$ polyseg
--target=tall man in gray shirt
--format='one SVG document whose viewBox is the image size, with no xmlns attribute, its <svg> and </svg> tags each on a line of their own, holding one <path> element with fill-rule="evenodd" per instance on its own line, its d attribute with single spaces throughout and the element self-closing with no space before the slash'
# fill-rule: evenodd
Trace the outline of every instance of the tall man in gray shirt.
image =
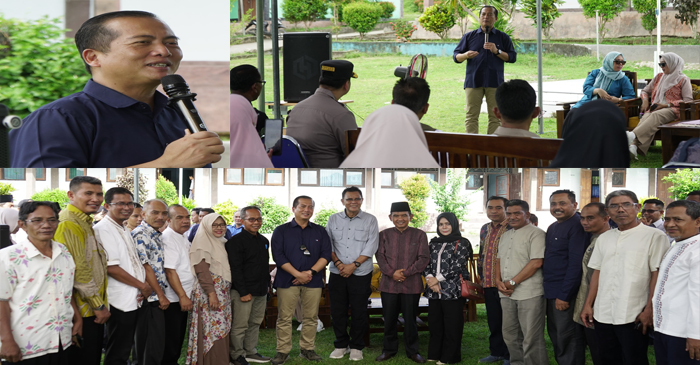
<svg viewBox="0 0 700 365">
<path fill-rule="evenodd" d="M 332 258 L 334 265 L 330 266 L 329 289 L 332 321 L 336 339 L 334 343 L 335 350 L 331 353 L 330 358 L 337 359 L 343 358 L 346 353 L 350 352 L 349 360 L 358 361 L 363 359 L 362 350 L 364 346 L 364 336 L 368 326 L 367 307 L 367 302 L 371 292 L 371 281 L 373 270 L 372 256 L 376 253 L 378 246 L 378 226 L 377 219 L 372 215 L 360 210 L 363 200 L 361 190 L 356 187 L 348 187 L 343 192 L 341 201 L 345 207 L 344 211 L 332 215 L 329 219 L 326 229 L 331 238 L 332 246 Z M 352 312 L 352 319 L 349 335 L 347 330 L 348 314 L 348 307 Z"/>
</svg>

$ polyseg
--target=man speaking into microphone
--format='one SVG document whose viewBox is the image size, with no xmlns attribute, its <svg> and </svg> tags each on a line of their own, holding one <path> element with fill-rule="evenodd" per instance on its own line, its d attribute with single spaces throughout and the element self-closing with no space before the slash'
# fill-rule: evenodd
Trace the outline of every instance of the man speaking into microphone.
<svg viewBox="0 0 700 365">
<path fill-rule="evenodd" d="M 515 63 L 517 55 L 510 38 L 507 34 L 494 28 L 495 23 L 498 17 L 498 10 L 492 6 L 483 6 L 479 14 L 480 27 L 463 35 L 454 52 L 453 58 L 456 63 L 461 63 L 467 60 L 466 75 L 464 85 L 467 102 L 465 128 L 467 133 L 478 134 L 478 121 L 482 103 L 485 95 L 489 118 L 487 133 L 491 134 L 501 125 L 493 110 L 496 106 L 495 92 L 498 86 L 504 82 L 504 62 Z"/>
<path fill-rule="evenodd" d="M 183 116 L 176 106 L 168 106 L 168 98 L 156 90 L 162 78 L 176 72 L 183 55 L 173 31 L 152 13 L 140 11 L 119 11 L 99 15 L 87 20 L 75 35 L 76 44 L 88 72 L 92 77 L 81 91 L 43 106 L 27 116 L 21 129 L 10 131 L 11 167 L 37 167 L 201 167 L 219 161 L 224 150 L 223 143 L 216 134 L 208 131 L 190 132 Z M 51 75 L 46 74 L 46 82 L 51 82 Z"/>
</svg>

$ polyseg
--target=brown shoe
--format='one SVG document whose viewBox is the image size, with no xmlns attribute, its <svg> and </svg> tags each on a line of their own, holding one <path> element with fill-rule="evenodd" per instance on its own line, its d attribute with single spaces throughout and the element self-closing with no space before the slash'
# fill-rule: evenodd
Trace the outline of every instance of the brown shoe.
<svg viewBox="0 0 700 365">
<path fill-rule="evenodd" d="M 395 356 L 397 354 L 390 354 L 383 352 L 374 360 L 379 362 L 387 360 Z"/>
<path fill-rule="evenodd" d="M 410 357 L 411 360 L 417 363 L 419 363 L 421 364 L 426 362 L 426 359 L 422 357 L 419 353 L 417 353 L 411 356 Z"/>
</svg>

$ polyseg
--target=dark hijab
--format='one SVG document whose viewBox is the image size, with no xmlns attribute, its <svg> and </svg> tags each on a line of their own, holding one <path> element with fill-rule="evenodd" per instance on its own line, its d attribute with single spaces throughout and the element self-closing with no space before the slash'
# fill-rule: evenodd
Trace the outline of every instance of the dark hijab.
<svg viewBox="0 0 700 365">
<path fill-rule="evenodd" d="M 563 136 L 564 140 L 556 156 L 549 167 L 592 168 L 627 168 L 630 164 L 629 152 L 626 131 L 627 121 L 622 111 L 614 104 L 606 100 L 599 99 L 587 103 L 578 108 L 575 115 L 564 126 Z"/>
<path fill-rule="evenodd" d="M 438 237 L 431 239 L 430 243 L 443 243 L 454 242 L 459 240 L 461 245 L 462 244 L 467 246 L 469 250 L 469 258 L 473 253 L 470 242 L 466 238 L 462 237 L 459 228 L 459 221 L 453 213 L 447 212 L 439 214 L 436 220 L 438 227 L 437 234 L 438 232 Z M 444 235 L 440 232 L 439 227 L 439 223 L 442 218 L 444 218 L 450 223 L 452 230 L 449 235 Z"/>
</svg>

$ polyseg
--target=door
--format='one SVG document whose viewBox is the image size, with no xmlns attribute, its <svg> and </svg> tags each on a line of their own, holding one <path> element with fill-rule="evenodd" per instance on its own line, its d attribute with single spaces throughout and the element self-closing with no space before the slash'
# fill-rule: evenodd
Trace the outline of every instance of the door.
<svg viewBox="0 0 700 365">
<path fill-rule="evenodd" d="M 657 198 L 664 202 L 666 206 L 667 205 L 674 200 L 669 190 L 672 185 L 672 183 L 662 181 L 664 177 L 676 172 L 672 169 L 658 169 L 657 173 L 656 194 Z"/>
<path fill-rule="evenodd" d="M 586 205 L 591 202 L 592 177 L 592 169 L 581 169 L 581 179 L 580 177 L 581 188 L 578 207 L 579 211 Z"/>
</svg>

